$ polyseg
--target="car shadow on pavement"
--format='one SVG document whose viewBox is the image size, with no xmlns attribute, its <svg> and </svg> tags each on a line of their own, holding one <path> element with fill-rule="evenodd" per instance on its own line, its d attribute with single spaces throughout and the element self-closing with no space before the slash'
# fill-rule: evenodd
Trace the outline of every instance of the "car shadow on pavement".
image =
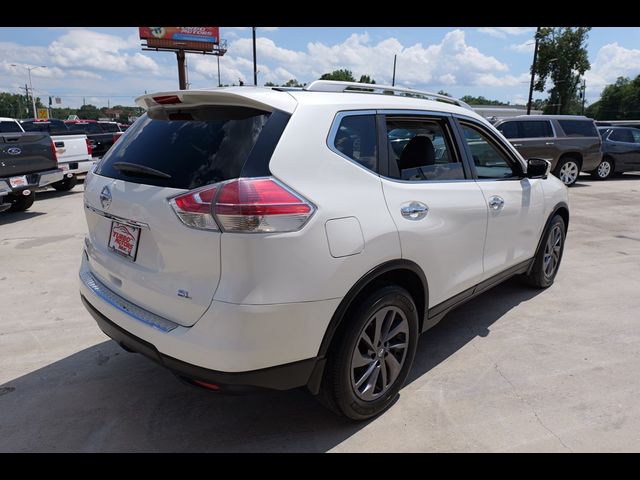
<svg viewBox="0 0 640 480">
<path fill-rule="evenodd" d="M 66 451 L 251 452 L 328 451 L 367 426 L 367 422 L 355 423 L 331 413 L 303 389 L 281 392 L 274 391 L 243 395 L 220 395 L 184 385 L 169 372 L 140 355 L 125 353 L 115 342 L 105 341 L 0 386 L 0 451 Z M 425 374 L 476 337 L 489 334 L 489 327 L 510 309 L 540 292 L 510 281 L 486 293 L 445 317 L 442 322 L 422 337 L 408 383 Z"/>
<path fill-rule="evenodd" d="M 36 210 L 32 211 L 28 210 L 23 212 L 0 212 L 0 225 L 6 225 L 20 221 L 26 220 L 40 216 L 45 214 L 45 212 L 40 212 Z"/>
<path fill-rule="evenodd" d="M 36 192 L 36 202 L 40 200 L 45 200 L 49 198 L 54 198 L 80 194 L 81 196 L 84 192 L 83 188 L 79 188 L 76 185 L 72 190 L 66 191 L 58 191 L 54 189 L 49 189 Z"/>
<path fill-rule="evenodd" d="M 413 366 L 406 382 L 407 385 L 428 372 L 476 337 L 484 337 L 490 334 L 490 326 L 519 304 L 536 296 L 544 291 L 526 286 L 517 278 L 513 278 L 495 287 L 449 313 L 434 327 L 423 334 L 419 341 Z"/>
</svg>

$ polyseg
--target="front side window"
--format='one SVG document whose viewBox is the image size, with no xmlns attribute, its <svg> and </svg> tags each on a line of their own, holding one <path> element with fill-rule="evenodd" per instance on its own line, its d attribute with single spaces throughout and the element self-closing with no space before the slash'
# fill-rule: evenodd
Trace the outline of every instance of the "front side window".
<svg viewBox="0 0 640 480">
<path fill-rule="evenodd" d="M 353 115 L 345 116 L 341 121 L 334 139 L 334 147 L 345 156 L 370 170 L 375 172 L 377 169 L 377 136 L 375 115 L 371 114 Z"/>
<path fill-rule="evenodd" d="M 518 129 L 517 122 L 512 121 L 506 122 L 498 126 L 497 128 L 506 138 L 510 139 L 514 138 L 518 138 Z"/>
<path fill-rule="evenodd" d="M 465 178 L 463 167 L 451 145 L 445 124 L 439 120 L 408 118 L 397 118 L 387 117 L 386 125 L 389 160 L 389 177 L 409 181 L 454 180 L 460 180 Z"/>
<path fill-rule="evenodd" d="M 461 124 L 463 135 L 471 153 L 479 179 L 494 179 L 519 178 L 519 170 L 512 160 L 490 139 L 488 135 L 481 131 L 477 128 L 467 124 Z"/>
<path fill-rule="evenodd" d="M 613 141 L 629 143 L 634 143 L 634 137 L 630 129 L 616 129 L 611 132 L 609 139 Z"/>
</svg>

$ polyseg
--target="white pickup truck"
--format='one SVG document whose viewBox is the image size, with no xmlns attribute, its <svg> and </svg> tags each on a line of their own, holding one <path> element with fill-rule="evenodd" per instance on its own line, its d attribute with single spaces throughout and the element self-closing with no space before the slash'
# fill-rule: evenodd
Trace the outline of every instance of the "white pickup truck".
<svg viewBox="0 0 640 480">
<path fill-rule="evenodd" d="M 81 134 L 68 133 L 66 127 L 62 121 L 51 119 L 51 120 L 23 123 L 16 121 L 21 131 L 39 131 L 49 134 L 55 147 L 58 160 L 58 167 L 64 171 L 64 179 L 50 185 L 57 190 L 62 191 L 71 190 L 77 183 L 77 176 L 89 173 L 95 162 L 92 156 L 92 147 L 85 133 Z M 58 122 L 62 124 L 62 128 L 58 130 L 57 126 Z M 59 136 L 55 133 L 61 133 Z"/>
</svg>

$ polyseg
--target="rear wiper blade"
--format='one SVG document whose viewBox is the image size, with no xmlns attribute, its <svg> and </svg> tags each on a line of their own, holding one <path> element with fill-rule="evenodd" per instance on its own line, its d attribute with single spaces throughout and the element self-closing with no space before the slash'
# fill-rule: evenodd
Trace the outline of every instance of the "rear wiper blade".
<svg viewBox="0 0 640 480">
<path fill-rule="evenodd" d="M 173 178 L 169 174 L 152 168 L 147 166 L 126 162 L 115 162 L 112 167 L 120 171 L 129 174 L 136 174 L 146 176 L 157 177 L 167 179 Z"/>
</svg>

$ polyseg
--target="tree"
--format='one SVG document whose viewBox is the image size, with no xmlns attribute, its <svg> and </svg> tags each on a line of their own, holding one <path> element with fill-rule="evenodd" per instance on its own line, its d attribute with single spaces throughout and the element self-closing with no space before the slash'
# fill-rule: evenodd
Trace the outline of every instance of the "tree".
<svg viewBox="0 0 640 480">
<path fill-rule="evenodd" d="M 618 77 L 615 83 L 606 86 L 603 90 L 600 100 L 591 105 L 587 108 L 586 113 L 589 117 L 599 120 L 611 120 L 634 119 L 640 118 L 640 75 L 633 80 L 623 77 Z"/>
<path fill-rule="evenodd" d="M 446 96 L 451 97 L 451 95 L 447 92 L 446 92 L 443 90 L 439 90 L 437 93 L 437 94 Z"/>
<path fill-rule="evenodd" d="M 77 114 L 80 119 L 89 120 L 98 120 L 102 115 L 100 111 L 96 106 L 90 104 L 86 104 L 79 108 Z"/>
<path fill-rule="evenodd" d="M 474 97 L 470 95 L 466 95 L 462 97 L 461 96 L 460 100 L 470 105 L 488 105 L 505 106 L 510 104 L 509 102 L 505 103 L 498 100 L 492 100 L 488 99 L 483 96 Z"/>
<path fill-rule="evenodd" d="M 360 80 L 359 78 L 358 83 L 363 83 L 374 84 L 376 83 L 375 80 L 368 75 L 361 75 Z"/>
<path fill-rule="evenodd" d="M 590 27 L 541 27 L 539 35 L 538 57 L 533 68 L 537 76 L 534 86 L 534 90 L 544 92 L 546 81 L 550 79 L 554 86 L 549 90 L 549 97 L 544 113 L 556 113 L 561 114 L 578 113 L 580 109 L 580 101 L 578 97 L 580 78 L 590 67 L 586 47 Z"/>
<path fill-rule="evenodd" d="M 339 69 L 332 72 L 323 74 L 320 78 L 320 80 L 328 80 L 343 81 L 356 82 L 351 71 L 347 69 Z"/>
</svg>

